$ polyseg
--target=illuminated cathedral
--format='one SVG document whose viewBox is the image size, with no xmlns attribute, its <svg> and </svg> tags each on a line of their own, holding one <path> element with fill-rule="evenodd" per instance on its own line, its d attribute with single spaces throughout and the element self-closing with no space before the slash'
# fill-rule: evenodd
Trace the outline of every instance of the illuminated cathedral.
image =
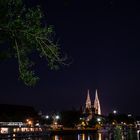
<svg viewBox="0 0 140 140">
<path fill-rule="evenodd" d="M 85 114 L 89 114 L 87 116 L 87 120 L 91 120 L 92 119 L 94 115 L 101 115 L 101 109 L 100 102 L 98 97 L 98 93 L 96 89 L 94 102 L 91 101 L 89 90 L 87 92 L 86 104 L 84 112 Z"/>
</svg>

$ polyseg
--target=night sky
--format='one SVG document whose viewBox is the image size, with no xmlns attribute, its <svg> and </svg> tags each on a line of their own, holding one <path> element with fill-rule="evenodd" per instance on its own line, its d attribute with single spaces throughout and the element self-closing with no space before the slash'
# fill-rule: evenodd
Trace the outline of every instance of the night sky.
<svg viewBox="0 0 140 140">
<path fill-rule="evenodd" d="M 119 0 L 68 0 L 34 0 L 32 4 L 41 4 L 47 18 L 48 24 L 54 25 L 56 33 L 56 36 L 59 40 L 62 50 L 68 54 L 69 58 L 72 58 L 73 62 L 69 67 L 63 67 L 57 71 L 50 71 L 47 65 L 47 62 L 36 57 L 36 73 L 40 76 L 40 80 L 34 88 L 25 86 L 18 78 L 18 68 L 17 63 L 14 59 L 2 61 L 0 61 L 0 103 L 9 104 L 31 105 L 40 110 L 46 111 L 70 109 L 74 107 L 79 109 L 81 105 L 85 105 L 85 102 L 88 88 L 93 102 L 94 101 L 95 89 L 98 89 L 102 112 L 106 114 L 115 109 L 122 113 L 130 113 L 140 115 L 140 108 L 139 110 L 140 102 L 140 2 L 129 0 L 125 1 Z"/>
</svg>

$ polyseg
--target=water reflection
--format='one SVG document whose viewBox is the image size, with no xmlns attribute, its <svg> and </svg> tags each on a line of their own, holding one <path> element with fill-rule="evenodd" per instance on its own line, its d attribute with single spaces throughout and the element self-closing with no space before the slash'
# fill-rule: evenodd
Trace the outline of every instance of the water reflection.
<svg viewBox="0 0 140 140">
<path fill-rule="evenodd" d="M 55 135 L 52 140 L 62 140 L 62 136 L 56 135 Z"/>
<path fill-rule="evenodd" d="M 91 134 L 84 134 L 72 135 L 56 136 L 55 135 L 54 139 L 49 139 L 52 140 L 139 140 L 139 138 L 137 137 L 140 137 L 136 135 L 136 133 L 129 134 L 131 133 L 129 133 L 126 135 L 114 133 L 93 133 Z"/>
<path fill-rule="evenodd" d="M 98 140 L 100 139 L 96 139 L 97 135 L 93 134 L 78 134 L 78 140 Z"/>
<path fill-rule="evenodd" d="M 139 136 L 137 132 L 133 132 L 129 133 L 131 132 L 123 133 L 118 133 L 111 132 L 107 133 L 97 133 L 83 134 L 85 133 L 81 134 L 77 134 L 65 135 L 58 135 L 48 136 L 50 135 L 43 137 L 32 137 L 24 138 L 20 138 L 6 139 L 9 140 L 139 140 Z"/>
<path fill-rule="evenodd" d="M 98 133 L 98 140 L 102 140 L 102 136 L 101 133 Z"/>
<path fill-rule="evenodd" d="M 85 134 L 78 134 L 78 140 L 85 140 Z M 90 139 L 89 138 L 89 140 L 90 140 Z"/>
</svg>

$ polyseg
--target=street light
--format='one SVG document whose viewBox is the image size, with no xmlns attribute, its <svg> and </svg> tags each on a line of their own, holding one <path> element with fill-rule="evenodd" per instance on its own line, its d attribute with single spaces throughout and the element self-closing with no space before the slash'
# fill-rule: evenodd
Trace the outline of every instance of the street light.
<svg viewBox="0 0 140 140">
<path fill-rule="evenodd" d="M 100 122 L 101 122 L 101 118 L 97 118 L 97 121 Z"/>
<path fill-rule="evenodd" d="M 49 116 L 47 115 L 44 117 L 47 119 L 49 119 Z"/>
<path fill-rule="evenodd" d="M 26 119 L 27 125 L 32 126 L 33 122 L 31 119 Z"/>
<path fill-rule="evenodd" d="M 60 119 L 60 117 L 61 116 L 57 115 L 55 117 L 56 120 Z"/>
<path fill-rule="evenodd" d="M 115 110 L 113 110 L 113 114 L 117 114 L 117 111 Z"/>
</svg>

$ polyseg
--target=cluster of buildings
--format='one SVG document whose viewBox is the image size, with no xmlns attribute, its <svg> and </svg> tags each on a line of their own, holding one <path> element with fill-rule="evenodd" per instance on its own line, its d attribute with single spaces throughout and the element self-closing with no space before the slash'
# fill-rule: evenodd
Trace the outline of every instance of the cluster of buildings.
<svg viewBox="0 0 140 140">
<path fill-rule="evenodd" d="M 83 113 L 84 114 L 86 114 L 86 120 L 88 121 L 92 120 L 95 115 L 99 115 L 100 117 L 101 113 L 101 108 L 99 99 L 97 89 L 95 93 L 95 98 L 93 103 L 92 100 L 91 100 L 89 91 L 88 89 L 87 95 L 85 107 Z"/>
<path fill-rule="evenodd" d="M 38 113 L 34 108 L 25 106 L 9 105 L 0 105 L 0 133 L 3 132 L 2 127 L 16 127 L 17 128 L 16 132 L 20 126 L 23 130 L 23 127 L 26 131 L 31 127 L 50 126 L 52 128 L 56 128 L 59 126 L 69 127 L 80 126 L 81 128 L 81 124 L 88 127 L 93 127 L 97 124 L 101 125 L 104 124 L 118 125 L 119 124 L 124 125 L 129 124 L 133 124 L 135 123 L 136 128 L 140 128 L 140 119 L 136 119 L 132 116 L 125 114 L 119 114 L 115 112 L 111 113 L 107 116 L 103 116 L 101 111 L 101 107 L 97 89 L 95 92 L 95 96 L 94 100 L 91 99 L 89 90 L 88 89 L 85 105 L 81 112 L 81 110 L 71 110 L 59 112 L 58 114 L 44 115 Z M 37 129 L 39 128 L 34 128 Z M 5 132 L 5 128 L 4 129 Z"/>
<path fill-rule="evenodd" d="M 107 127 L 105 126 L 110 126 L 110 127 L 119 125 L 122 126 L 132 126 L 138 129 L 140 129 L 140 118 L 137 118 L 137 117 L 130 114 L 125 114 L 118 113 L 115 109 L 114 111 L 109 113 L 108 116 L 106 116 L 102 115 L 100 102 L 97 89 L 95 92 L 95 96 L 94 100 L 91 100 L 90 93 L 88 89 L 87 94 L 87 96 L 85 106 L 82 112 L 81 123 L 78 124 L 78 126 L 83 127 L 81 126 L 90 127 L 95 127 L 96 125 L 99 126 L 99 125 L 102 126 Z"/>
</svg>

